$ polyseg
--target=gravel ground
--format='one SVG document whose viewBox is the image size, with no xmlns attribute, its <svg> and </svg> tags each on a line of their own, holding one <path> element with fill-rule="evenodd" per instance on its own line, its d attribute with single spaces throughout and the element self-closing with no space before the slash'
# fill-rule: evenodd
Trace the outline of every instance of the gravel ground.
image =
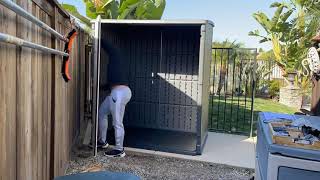
<svg viewBox="0 0 320 180">
<path fill-rule="evenodd" d="M 84 157 L 83 154 L 74 155 L 69 165 L 67 172 L 69 174 L 92 171 L 105 170 L 115 172 L 125 172 L 132 173 L 146 180 L 185 180 L 246 180 L 250 178 L 253 172 L 252 169 L 241 168 L 218 164 L 179 159 L 178 158 L 166 157 L 156 155 L 133 152 L 126 152 L 127 156 L 124 158 L 110 158 L 103 156 L 103 152 L 99 152 L 98 157 Z"/>
</svg>

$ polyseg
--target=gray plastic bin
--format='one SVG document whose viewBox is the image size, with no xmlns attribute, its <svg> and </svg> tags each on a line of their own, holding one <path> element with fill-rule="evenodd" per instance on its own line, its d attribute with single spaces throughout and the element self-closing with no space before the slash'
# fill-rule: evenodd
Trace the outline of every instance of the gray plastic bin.
<svg viewBox="0 0 320 180">
<path fill-rule="evenodd" d="M 171 152 L 194 155 L 201 153 L 206 140 L 208 129 L 208 108 L 209 84 L 213 23 L 209 21 L 166 21 L 154 20 L 150 21 L 128 20 L 101 20 L 100 26 L 97 19 L 96 24 L 96 35 L 112 43 L 115 47 L 120 49 L 127 57 L 127 64 L 130 76 L 130 81 L 129 85 L 133 93 L 133 97 L 127 106 L 124 121 L 126 133 L 125 142 L 125 146 Z M 99 84 L 103 84 L 107 83 L 108 52 L 98 48 L 100 46 L 96 44 L 96 60 L 100 62 L 100 80 Z M 106 95 L 102 92 L 98 92 L 100 104 Z M 98 39 L 95 43 L 100 43 Z"/>
<path fill-rule="evenodd" d="M 257 134 L 256 159 L 256 175 L 255 179 L 260 180 L 288 180 L 286 179 L 295 180 L 320 180 L 320 151 L 305 149 L 289 147 L 284 146 L 272 143 L 272 139 L 269 128 L 268 124 L 263 122 L 276 118 L 282 118 L 294 120 L 303 117 L 307 119 L 311 122 L 315 124 L 320 124 L 320 117 L 291 115 L 265 112 L 259 114 L 258 125 L 257 130 L 258 134 Z"/>
</svg>

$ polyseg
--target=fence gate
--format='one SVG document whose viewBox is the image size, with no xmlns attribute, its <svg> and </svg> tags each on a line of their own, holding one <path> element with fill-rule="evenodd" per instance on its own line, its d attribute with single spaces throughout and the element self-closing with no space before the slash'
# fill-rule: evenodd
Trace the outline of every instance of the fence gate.
<svg viewBox="0 0 320 180">
<path fill-rule="evenodd" d="M 254 111 L 253 107 L 255 91 L 255 71 L 257 68 L 256 58 L 257 54 L 257 49 L 241 48 L 213 48 L 212 51 L 211 74 L 210 81 L 210 90 L 209 123 L 209 129 L 212 131 L 236 134 L 252 135 L 254 123 Z"/>
</svg>

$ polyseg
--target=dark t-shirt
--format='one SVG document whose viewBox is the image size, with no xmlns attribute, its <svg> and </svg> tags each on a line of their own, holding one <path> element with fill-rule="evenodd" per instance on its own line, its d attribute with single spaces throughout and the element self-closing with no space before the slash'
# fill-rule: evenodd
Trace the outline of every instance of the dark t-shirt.
<svg viewBox="0 0 320 180">
<path fill-rule="evenodd" d="M 129 83 L 129 75 L 128 68 L 129 64 L 126 61 L 127 57 L 126 57 L 125 53 L 121 52 L 120 49 L 112 45 L 111 43 L 104 39 L 102 39 L 101 42 L 101 48 L 105 50 L 109 56 L 108 73 L 107 71 L 108 80 L 108 84 L 110 87 L 114 85 L 128 85 Z"/>
</svg>

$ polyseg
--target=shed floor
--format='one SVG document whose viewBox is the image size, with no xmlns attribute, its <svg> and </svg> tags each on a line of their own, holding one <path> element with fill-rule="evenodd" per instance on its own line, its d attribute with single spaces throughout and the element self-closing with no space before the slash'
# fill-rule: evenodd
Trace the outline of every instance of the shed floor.
<svg viewBox="0 0 320 180">
<path fill-rule="evenodd" d="M 149 129 L 135 128 L 126 129 L 125 146 L 127 147 L 140 148 L 152 150 L 171 152 L 192 155 L 196 155 L 196 134 L 181 132 L 171 131 L 165 130 Z"/>
<path fill-rule="evenodd" d="M 232 166 L 242 167 L 254 169 L 255 167 L 255 152 L 256 138 L 254 137 L 250 138 L 246 136 L 235 135 L 219 133 L 209 132 L 207 142 L 204 148 L 202 156 L 193 156 L 162 152 L 158 151 L 152 151 L 141 149 L 127 148 L 127 150 L 146 153 L 178 158 L 207 162 L 212 163 L 224 164 Z"/>
</svg>

